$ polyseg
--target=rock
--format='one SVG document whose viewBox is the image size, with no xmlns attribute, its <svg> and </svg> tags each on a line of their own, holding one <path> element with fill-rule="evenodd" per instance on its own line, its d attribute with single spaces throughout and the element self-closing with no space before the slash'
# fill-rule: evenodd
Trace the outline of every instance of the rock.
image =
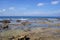
<svg viewBox="0 0 60 40">
<path fill-rule="evenodd" d="M 10 20 L 3 20 L 3 23 L 10 23 Z"/>
</svg>

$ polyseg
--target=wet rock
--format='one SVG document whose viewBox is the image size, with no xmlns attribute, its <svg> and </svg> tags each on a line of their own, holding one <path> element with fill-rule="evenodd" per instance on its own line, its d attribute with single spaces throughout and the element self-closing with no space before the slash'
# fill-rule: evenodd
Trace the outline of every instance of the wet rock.
<svg viewBox="0 0 60 40">
<path fill-rule="evenodd" d="M 27 21 L 25 22 L 20 23 L 23 24 L 25 26 L 26 25 L 30 25 L 32 23 Z"/>
<path fill-rule="evenodd" d="M 3 20 L 3 23 L 10 23 L 10 20 Z"/>
<path fill-rule="evenodd" d="M 7 28 L 7 30 L 9 26 L 8 25 L 2 28 L 5 29 Z"/>
<path fill-rule="evenodd" d="M 16 22 L 21 22 L 21 20 L 16 20 Z"/>
</svg>

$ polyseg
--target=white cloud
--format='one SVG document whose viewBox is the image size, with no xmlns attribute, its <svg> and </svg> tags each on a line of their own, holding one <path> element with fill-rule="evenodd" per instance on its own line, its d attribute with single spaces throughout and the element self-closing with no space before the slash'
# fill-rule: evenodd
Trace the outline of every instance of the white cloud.
<svg viewBox="0 0 60 40">
<path fill-rule="evenodd" d="M 0 12 L 1 14 L 1 12 L 5 12 L 7 10 L 5 9 L 1 9 Z"/>
<path fill-rule="evenodd" d="M 6 10 L 7 9 L 2 9 L 2 12 L 5 12 Z"/>
<path fill-rule="evenodd" d="M 52 1 L 51 4 L 54 5 L 58 4 L 60 2 L 58 1 Z"/>
<path fill-rule="evenodd" d="M 11 7 L 8 9 L 13 10 L 15 9 L 15 7 Z"/>
<path fill-rule="evenodd" d="M 38 3 L 37 6 L 44 6 L 44 3 Z"/>
</svg>

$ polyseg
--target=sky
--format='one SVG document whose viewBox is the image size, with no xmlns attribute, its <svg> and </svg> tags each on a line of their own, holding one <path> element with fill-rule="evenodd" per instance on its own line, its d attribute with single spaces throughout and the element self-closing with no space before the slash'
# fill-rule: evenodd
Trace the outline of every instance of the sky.
<svg viewBox="0 0 60 40">
<path fill-rule="evenodd" d="M 0 0 L 0 16 L 60 16 L 60 0 Z"/>
</svg>

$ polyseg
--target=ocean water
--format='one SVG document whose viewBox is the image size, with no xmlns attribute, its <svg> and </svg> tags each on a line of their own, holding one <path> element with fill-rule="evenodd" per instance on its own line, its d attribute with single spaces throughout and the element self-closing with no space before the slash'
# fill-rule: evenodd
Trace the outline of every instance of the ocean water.
<svg viewBox="0 0 60 40">
<path fill-rule="evenodd" d="M 60 16 L 0 16 L 0 18 L 60 18 Z"/>
</svg>

